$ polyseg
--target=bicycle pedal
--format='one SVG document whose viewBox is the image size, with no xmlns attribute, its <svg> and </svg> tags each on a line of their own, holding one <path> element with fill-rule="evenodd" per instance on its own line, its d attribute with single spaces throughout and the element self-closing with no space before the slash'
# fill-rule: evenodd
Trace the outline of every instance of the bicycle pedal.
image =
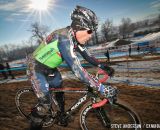
<svg viewBox="0 0 160 130">
<path fill-rule="evenodd" d="M 57 125 L 65 127 L 69 126 L 68 125 L 68 121 L 67 120 L 65 121 L 58 121 Z"/>
<path fill-rule="evenodd" d="M 54 122 L 54 119 L 52 117 L 48 117 L 44 119 L 43 122 L 43 126 L 46 127 L 52 126 Z"/>
<path fill-rule="evenodd" d="M 73 122 L 74 118 L 74 116 L 69 115 L 68 114 L 66 118 L 68 119 L 65 119 L 69 121 L 67 122 Z"/>
</svg>

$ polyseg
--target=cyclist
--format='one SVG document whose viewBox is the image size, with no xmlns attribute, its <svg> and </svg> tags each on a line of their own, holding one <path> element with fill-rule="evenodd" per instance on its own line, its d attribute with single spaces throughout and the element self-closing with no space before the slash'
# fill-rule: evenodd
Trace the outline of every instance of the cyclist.
<svg viewBox="0 0 160 130">
<path fill-rule="evenodd" d="M 92 10 L 85 8 L 86 7 L 77 6 L 73 12 L 72 11 L 71 18 L 72 22 L 70 26 L 64 29 L 59 33 L 51 33 L 41 45 L 34 51 L 33 55 L 29 58 L 27 62 L 29 67 L 28 74 L 30 78 L 33 85 L 33 88 L 39 100 L 39 104 L 34 110 L 31 114 L 31 129 L 40 129 L 42 126 L 42 121 L 45 116 L 49 111 L 51 102 L 49 90 L 49 87 L 53 87 L 58 88 L 62 87 L 62 80 L 61 75 L 57 68 L 64 60 L 70 68 L 77 77 L 83 82 L 94 88 L 101 93 L 106 96 L 106 91 L 105 87 L 101 84 L 81 66 L 79 59 L 75 52 L 79 52 L 82 56 L 86 60 L 93 65 L 99 67 L 104 70 L 106 70 L 109 75 L 112 76 L 114 72 L 113 68 L 102 64 L 95 59 L 87 50 L 84 45 L 91 37 L 93 33 L 97 28 L 98 24 L 97 18 L 95 14 Z M 60 108 L 60 120 L 58 124 L 63 126 L 67 126 L 67 122 L 65 117 L 64 108 L 64 98 L 63 93 L 57 93 L 55 96 Z"/>
</svg>

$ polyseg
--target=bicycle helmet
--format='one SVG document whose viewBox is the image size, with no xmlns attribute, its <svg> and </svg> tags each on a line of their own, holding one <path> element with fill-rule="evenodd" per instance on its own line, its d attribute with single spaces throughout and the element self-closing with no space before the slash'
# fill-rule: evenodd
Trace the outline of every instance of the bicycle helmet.
<svg viewBox="0 0 160 130">
<path fill-rule="evenodd" d="M 71 27 L 76 30 L 78 30 L 89 29 L 93 31 L 97 30 L 98 22 L 97 17 L 93 11 L 84 7 L 78 6 L 76 6 L 76 7 L 73 11 L 71 15 L 71 18 L 72 22 Z"/>
</svg>

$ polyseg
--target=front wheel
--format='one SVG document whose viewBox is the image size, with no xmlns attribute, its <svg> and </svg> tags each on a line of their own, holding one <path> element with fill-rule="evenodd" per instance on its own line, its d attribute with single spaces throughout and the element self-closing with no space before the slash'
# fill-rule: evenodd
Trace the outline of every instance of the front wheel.
<svg viewBox="0 0 160 130">
<path fill-rule="evenodd" d="M 106 104 L 102 107 L 98 108 L 92 108 L 92 103 L 90 102 L 87 103 L 82 110 L 80 116 L 80 123 L 82 130 L 120 130 L 126 129 L 133 130 L 140 130 L 141 128 L 141 122 L 139 117 L 135 111 L 134 113 L 134 110 L 123 102 L 119 100 L 115 103 L 111 105 L 110 103 Z"/>
</svg>

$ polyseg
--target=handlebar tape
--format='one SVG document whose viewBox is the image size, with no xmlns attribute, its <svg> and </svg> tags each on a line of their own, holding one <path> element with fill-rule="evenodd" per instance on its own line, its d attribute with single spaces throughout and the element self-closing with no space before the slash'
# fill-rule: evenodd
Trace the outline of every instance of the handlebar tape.
<svg viewBox="0 0 160 130">
<path fill-rule="evenodd" d="M 97 103 L 92 104 L 92 108 L 97 108 L 105 105 L 108 101 L 108 99 L 103 99 L 103 100 Z"/>
</svg>

